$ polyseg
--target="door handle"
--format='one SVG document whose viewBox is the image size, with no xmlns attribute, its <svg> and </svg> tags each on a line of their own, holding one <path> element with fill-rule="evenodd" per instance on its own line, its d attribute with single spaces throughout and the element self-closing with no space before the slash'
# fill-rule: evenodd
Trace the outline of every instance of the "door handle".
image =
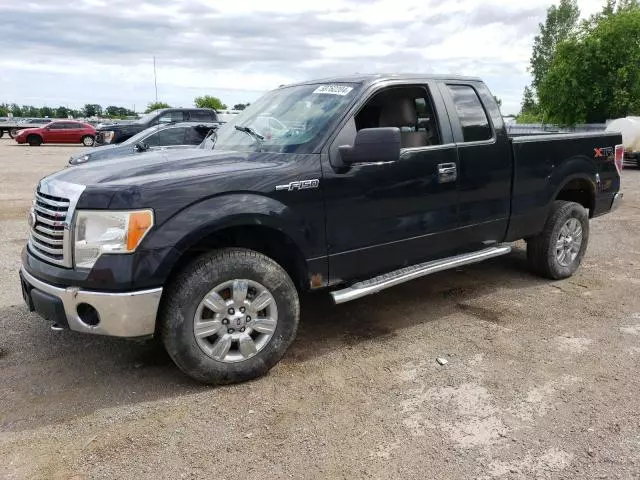
<svg viewBox="0 0 640 480">
<path fill-rule="evenodd" d="M 452 182 L 457 180 L 457 167 L 455 163 L 443 163 L 437 165 L 438 173 L 438 183 L 445 183 Z"/>
</svg>

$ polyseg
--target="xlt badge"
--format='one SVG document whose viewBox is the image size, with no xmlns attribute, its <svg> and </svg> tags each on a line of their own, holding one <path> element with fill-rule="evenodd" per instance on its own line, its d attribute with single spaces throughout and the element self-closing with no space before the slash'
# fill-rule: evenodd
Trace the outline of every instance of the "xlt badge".
<svg viewBox="0 0 640 480">
<path fill-rule="evenodd" d="M 288 184 L 278 185 L 275 187 L 276 191 L 282 191 L 284 190 L 289 191 L 309 189 L 319 188 L 319 179 L 310 179 L 312 180 L 293 181 Z"/>
</svg>

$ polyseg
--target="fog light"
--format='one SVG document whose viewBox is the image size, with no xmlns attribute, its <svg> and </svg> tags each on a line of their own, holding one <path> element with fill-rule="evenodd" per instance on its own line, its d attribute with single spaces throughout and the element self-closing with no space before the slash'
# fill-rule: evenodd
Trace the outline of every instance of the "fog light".
<svg viewBox="0 0 640 480">
<path fill-rule="evenodd" d="M 96 309 L 92 306 L 86 303 L 81 303 L 77 305 L 77 313 L 81 321 L 87 325 L 92 326 L 96 326 L 100 323 L 100 318 L 98 313 Z"/>
</svg>

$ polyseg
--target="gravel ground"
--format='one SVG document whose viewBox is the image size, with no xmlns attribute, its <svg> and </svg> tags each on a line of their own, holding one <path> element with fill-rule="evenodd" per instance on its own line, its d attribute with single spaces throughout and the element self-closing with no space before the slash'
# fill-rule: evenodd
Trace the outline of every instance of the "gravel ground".
<svg viewBox="0 0 640 480">
<path fill-rule="evenodd" d="M 343 306 L 332 306 L 324 293 L 303 297 L 299 336 L 283 361 L 264 378 L 246 384 L 217 388 L 203 387 L 187 379 L 153 343 L 139 343 L 53 331 L 22 304 L 18 280 L 19 254 L 27 236 L 26 214 L 37 179 L 64 166 L 69 154 L 81 147 L 22 147 L 4 138 L 0 142 L 0 267 L 2 271 L 0 293 L 0 477 L 12 479 L 214 478 L 218 479 L 299 478 L 505 479 L 518 478 L 640 478 L 640 294 L 640 249 L 637 238 L 640 215 L 640 170 L 628 169 L 624 174 L 625 201 L 619 211 L 592 222 L 591 244 L 582 269 L 571 279 L 552 283 L 527 273 L 523 244 L 507 257 L 422 279 Z M 450 363 L 440 367 L 435 357 L 445 357 Z"/>
</svg>

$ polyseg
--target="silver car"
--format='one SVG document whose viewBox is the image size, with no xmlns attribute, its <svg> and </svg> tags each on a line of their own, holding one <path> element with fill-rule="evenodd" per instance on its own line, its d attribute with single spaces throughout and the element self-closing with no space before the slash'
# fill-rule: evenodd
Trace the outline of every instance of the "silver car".
<svg viewBox="0 0 640 480">
<path fill-rule="evenodd" d="M 120 144 L 106 145 L 92 148 L 71 156 L 69 161 L 69 165 L 78 165 L 93 161 L 139 154 L 147 151 L 183 148 L 194 148 L 202 143 L 211 131 L 217 129 L 220 123 L 183 122 L 173 124 L 151 127 L 137 134 Z"/>
</svg>

